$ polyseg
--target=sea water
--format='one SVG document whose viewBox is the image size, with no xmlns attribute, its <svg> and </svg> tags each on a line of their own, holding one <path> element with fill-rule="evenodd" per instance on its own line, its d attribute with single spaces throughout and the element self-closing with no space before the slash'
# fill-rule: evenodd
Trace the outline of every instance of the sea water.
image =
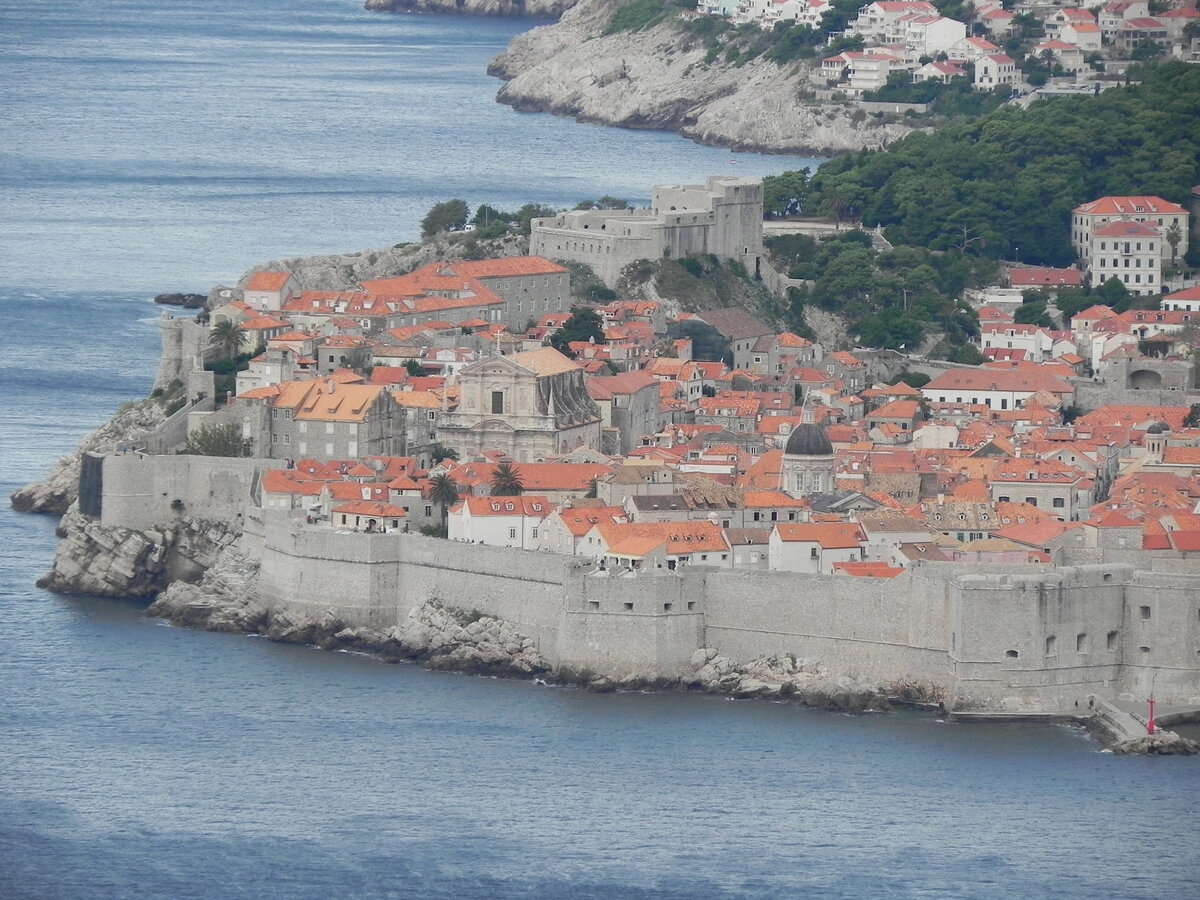
<svg viewBox="0 0 1200 900">
<path fill-rule="evenodd" d="M 32 586 L 54 555 L 54 519 L 0 510 L 0 898 L 665 897 L 1197 897 L 1200 847 L 1193 821 L 1200 771 L 1196 759 L 1116 759 L 1078 728 L 1031 724 L 959 725 L 917 711 L 855 717 L 693 695 L 607 695 L 383 665 L 368 658 L 162 626 L 137 603 L 51 595 Z M 498 107 L 484 65 L 526 21 L 365 14 L 355 0 L 17 2 L 0 1 L 0 491 L 31 481 L 125 400 L 146 394 L 156 363 L 156 291 L 205 289 L 271 257 L 366 248 L 412 239 L 427 206 L 453 196 L 510 207 L 529 201 L 563 205 L 605 194 L 645 199 L 652 184 L 726 172 L 761 175 L 806 161 L 730 154 L 657 133 L 597 128 Z"/>
</svg>

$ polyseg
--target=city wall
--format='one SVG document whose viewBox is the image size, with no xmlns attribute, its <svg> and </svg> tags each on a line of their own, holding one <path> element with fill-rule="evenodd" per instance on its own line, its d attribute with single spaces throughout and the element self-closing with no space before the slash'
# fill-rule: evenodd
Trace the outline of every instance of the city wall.
<svg viewBox="0 0 1200 900">
<path fill-rule="evenodd" d="M 540 653 L 555 667 L 619 675 L 676 676 L 690 671 L 690 656 L 702 646 L 740 662 L 780 652 L 819 660 L 834 673 L 887 684 L 915 683 L 953 708 L 1013 712 L 1067 711 L 1093 697 L 1142 700 L 1152 687 L 1164 704 L 1200 703 L 1200 574 L 1181 570 L 1143 571 L 1117 563 L 1075 566 L 920 564 L 899 577 L 886 580 L 697 568 L 632 575 L 601 571 L 574 557 L 469 544 L 400 533 L 367 535 L 308 525 L 281 510 L 257 510 L 258 477 L 269 461 L 118 455 L 103 458 L 102 524 L 145 530 L 185 516 L 230 521 L 243 516 L 243 550 L 261 560 L 258 596 L 275 613 L 384 629 L 402 623 L 411 610 L 430 599 L 507 620 L 536 642 Z"/>
</svg>

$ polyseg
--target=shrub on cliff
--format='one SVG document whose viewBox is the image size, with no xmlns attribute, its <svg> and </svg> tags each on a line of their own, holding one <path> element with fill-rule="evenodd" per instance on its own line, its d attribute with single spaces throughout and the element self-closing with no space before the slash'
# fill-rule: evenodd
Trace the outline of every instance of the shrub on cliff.
<svg viewBox="0 0 1200 900">
<path fill-rule="evenodd" d="M 470 211 L 465 201 L 457 198 L 447 201 L 435 204 L 421 221 L 422 236 L 427 238 L 444 231 L 460 230 L 466 223 L 470 215 Z"/>
<path fill-rule="evenodd" d="M 221 457 L 248 457 L 251 453 L 251 440 L 242 437 L 240 426 L 232 423 L 202 427 L 188 436 L 187 444 L 183 452 L 190 455 L 199 455 Z"/>
</svg>

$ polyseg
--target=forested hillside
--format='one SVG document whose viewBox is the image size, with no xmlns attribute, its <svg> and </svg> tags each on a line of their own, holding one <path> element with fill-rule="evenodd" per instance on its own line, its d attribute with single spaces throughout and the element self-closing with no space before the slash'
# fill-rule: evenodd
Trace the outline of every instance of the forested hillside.
<svg viewBox="0 0 1200 900">
<path fill-rule="evenodd" d="M 1145 73 L 1144 83 L 1111 89 L 1097 96 L 1051 98 L 1035 102 L 1029 108 L 1006 107 L 973 122 L 943 127 L 932 133 L 913 133 L 885 151 L 861 153 L 828 161 L 808 184 L 805 211 L 824 211 L 862 220 L 865 226 L 883 225 L 891 242 L 940 250 L 957 248 L 970 254 L 1063 266 L 1075 260 L 1069 232 L 1070 209 L 1083 202 L 1105 195 L 1156 195 L 1186 205 L 1191 187 L 1200 181 L 1200 67 L 1172 61 Z"/>
</svg>

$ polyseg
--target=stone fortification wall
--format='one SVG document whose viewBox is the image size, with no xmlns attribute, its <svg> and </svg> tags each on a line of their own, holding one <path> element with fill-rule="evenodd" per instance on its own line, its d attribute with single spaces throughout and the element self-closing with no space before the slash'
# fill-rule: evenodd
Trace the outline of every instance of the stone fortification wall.
<svg viewBox="0 0 1200 900">
<path fill-rule="evenodd" d="M 512 623 L 553 668 L 608 676 L 683 677 L 693 671 L 692 654 L 703 647 L 737 663 L 772 656 L 818 659 L 835 674 L 892 685 L 945 701 L 950 708 L 1020 712 L 1070 711 L 1093 697 L 1141 700 L 1152 688 L 1163 703 L 1184 704 L 1200 701 L 1200 576 L 1179 560 L 1154 558 L 1155 572 L 1113 562 L 1065 567 L 923 564 L 889 580 L 703 569 L 623 575 L 600 571 L 574 557 L 452 542 L 405 533 L 367 535 L 308 525 L 284 511 L 253 509 L 259 473 L 269 461 L 123 455 L 104 458 L 101 527 L 147 533 L 187 517 L 212 519 L 242 532 L 241 552 L 261 560 L 256 595 L 270 612 L 314 622 L 336 619 L 350 626 L 385 630 L 405 622 L 410 612 L 430 599 Z"/>
<path fill-rule="evenodd" d="M 701 644 L 703 621 L 692 594 L 698 580 L 673 577 L 629 579 L 598 575 L 574 557 L 477 545 L 466 545 L 410 534 L 369 535 L 313 528 L 277 512 L 248 521 L 244 549 L 262 553 L 258 593 L 266 608 L 315 620 L 334 616 L 352 627 L 384 629 L 403 622 L 414 608 L 431 599 L 508 621 L 536 642 L 538 652 L 555 666 L 601 673 L 683 674 L 693 653 Z"/>
<path fill-rule="evenodd" d="M 1072 379 L 1072 384 L 1076 387 L 1075 403 L 1083 412 L 1089 412 L 1107 405 L 1187 406 L 1200 400 L 1200 392 L 1162 389 L 1133 389 L 1117 383 L 1099 382 L 1083 379 Z"/>
<path fill-rule="evenodd" d="M 262 471 L 279 463 L 272 460 L 193 456 L 154 456 L 130 452 L 109 455 L 104 459 L 101 525 L 144 530 L 171 523 L 184 516 L 215 521 L 241 520 L 249 509 L 258 504 L 258 486 Z"/>
<path fill-rule="evenodd" d="M 1133 579 L 1133 568 L 1119 565 L 1066 567 L 1034 574 L 955 574 L 950 585 L 957 596 L 952 619 L 954 650 L 960 705 L 991 709 L 1068 709 L 1077 703 L 1086 708 L 1090 695 L 1112 695 L 1122 660 L 1121 630 L 1127 587 Z"/>
<path fill-rule="evenodd" d="M 781 573 L 722 572 L 710 574 L 705 583 L 704 601 L 706 645 L 733 659 L 749 659 L 766 654 L 787 654 L 821 660 L 833 670 L 863 680 L 919 683 L 948 689 L 952 683 L 947 622 L 951 603 L 943 582 L 914 571 L 890 580 L 863 579 L 840 576 L 800 576 Z"/>
<path fill-rule="evenodd" d="M 1194 703 L 1200 694 L 1200 578 L 1193 561 L 1189 571 L 1163 572 L 1137 572 L 1126 593 L 1121 651 L 1123 665 L 1118 683 L 1120 699 L 1140 702 L 1152 693 L 1165 704 Z"/>
</svg>

